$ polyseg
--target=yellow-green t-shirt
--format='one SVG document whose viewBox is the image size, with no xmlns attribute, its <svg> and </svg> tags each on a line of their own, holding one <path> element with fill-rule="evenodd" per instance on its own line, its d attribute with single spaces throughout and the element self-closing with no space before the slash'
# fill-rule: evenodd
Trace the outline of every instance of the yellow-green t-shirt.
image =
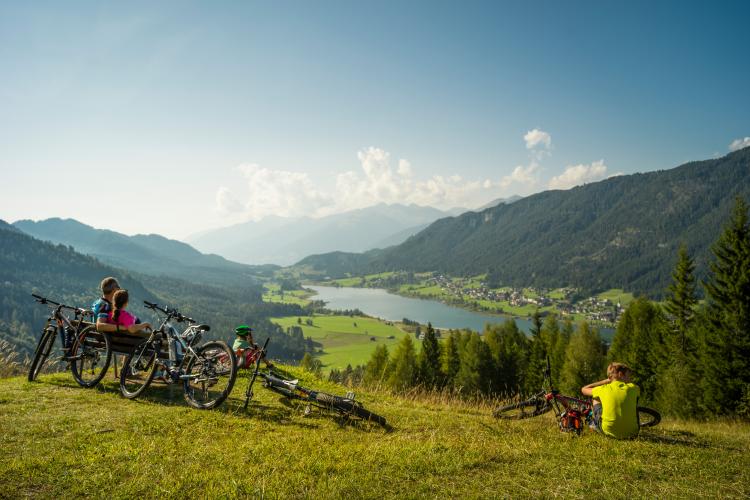
<svg viewBox="0 0 750 500">
<path fill-rule="evenodd" d="M 604 434 L 620 439 L 632 437 L 638 434 L 639 428 L 637 413 L 637 401 L 641 391 L 638 386 L 632 383 L 627 383 L 619 381 L 613 381 L 608 384 L 593 388 L 592 394 L 594 398 L 599 399 L 602 405 L 601 429 Z"/>
</svg>

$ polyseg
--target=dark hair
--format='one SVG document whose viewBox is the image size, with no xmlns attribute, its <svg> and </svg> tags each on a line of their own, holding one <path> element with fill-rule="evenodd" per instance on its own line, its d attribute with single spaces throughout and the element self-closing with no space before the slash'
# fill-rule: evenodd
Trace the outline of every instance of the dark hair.
<svg viewBox="0 0 750 500">
<path fill-rule="evenodd" d="M 106 295 L 110 293 L 120 287 L 115 277 L 108 277 L 103 279 L 100 285 L 100 288 L 103 294 Z"/>
<path fill-rule="evenodd" d="M 113 312 L 112 319 L 114 323 L 117 323 L 119 316 L 120 310 L 128 303 L 129 297 L 128 291 L 125 289 L 120 289 L 114 293 L 113 298 Z"/>
</svg>

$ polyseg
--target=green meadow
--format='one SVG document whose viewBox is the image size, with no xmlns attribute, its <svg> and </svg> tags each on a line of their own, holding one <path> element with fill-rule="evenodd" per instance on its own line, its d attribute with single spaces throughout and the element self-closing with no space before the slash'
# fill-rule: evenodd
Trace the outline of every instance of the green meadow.
<svg viewBox="0 0 750 500">
<path fill-rule="evenodd" d="M 153 387 L 139 400 L 122 399 L 111 375 L 102 386 L 88 390 L 77 387 L 69 374 L 42 375 L 37 383 L 29 383 L 22 377 L 0 380 L 0 497 L 7 498 L 333 498 L 531 498 L 568 497 L 601 498 L 747 498 L 750 494 L 750 424 L 730 422 L 682 422 L 668 419 L 633 440 L 617 441 L 587 432 L 579 437 L 559 432 L 551 414 L 523 421 L 497 421 L 491 416 L 492 402 L 465 403 L 448 396 L 398 396 L 373 390 L 357 393 L 367 408 L 388 418 L 392 431 L 365 423 L 352 423 L 315 411 L 305 417 L 302 406 L 284 404 L 276 395 L 258 385 L 247 412 L 242 409 L 247 378 L 243 373 L 228 401 L 212 412 L 188 409 L 179 388 Z M 320 380 L 298 369 L 285 368 L 307 386 L 341 394 L 348 389 Z"/>
<path fill-rule="evenodd" d="M 349 363 L 353 366 L 367 363 L 373 350 L 380 344 L 385 344 L 391 350 L 406 333 L 394 324 L 385 322 L 377 319 L 358 316 L 347 316 L 335 315 L 329 316 L 317 315 L 313 317 L 300 317 L 298 323 L 298 317 L 271 318 L 271 320 L 286 329 L 292 326 L 298 326 L 302 328 L 305 338 L 309 337 L 322 345 L 323 353 L 316 356 L 323 362 L 325 370 L 346 368 Z M 305 324 L 308 319 L 312 319 L 312 325 Z"/>
</svg>

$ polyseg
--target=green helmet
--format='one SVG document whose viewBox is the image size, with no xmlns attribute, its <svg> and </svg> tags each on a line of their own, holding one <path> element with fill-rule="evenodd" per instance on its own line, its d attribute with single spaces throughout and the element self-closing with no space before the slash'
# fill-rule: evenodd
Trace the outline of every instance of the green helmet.
<svg viewBox="0 0 750 500">
<path fill-rule="evenodd" d="M 245 325 L 241 325 L 235 328 L 235 333 L 239 336 L 247 336 L 248 334 L 252 334 L 253 330 L 249 326 Z"/>
</svg>

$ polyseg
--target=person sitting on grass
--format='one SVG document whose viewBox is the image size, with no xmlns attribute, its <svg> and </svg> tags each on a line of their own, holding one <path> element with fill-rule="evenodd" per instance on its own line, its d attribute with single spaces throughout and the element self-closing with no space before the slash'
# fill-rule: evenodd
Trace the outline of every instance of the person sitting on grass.
<svg viewBox="0 0 750 500">
<path fill-rule="evenodd" d="M 637 436 L 639 431 L 639 424 L 637 412 L 637 405 L 640 392 L 640 388 L 630 381 L 632 370 L 623 363 L 613 362 L 608 366 L 607 371 L 608 378 L 585 386 L 581 390 L 582 394 L 594 398 L 594 429 L 608 436 L 620 439 L 624 439 Z"/>
<path fill-rule="evenodd" d="M 237 359 L 238 368 L 249 368 L 257 361 L 258 357 L 261 353 L 261 350 L 257 344 L 255 344 L 252 334 L 252 329 L 246 325 L 241 325 L 235 328 L 236 337 L 232 348 L 236 355 Z M 273 364 L 267 360 L 263 352 L 262 358 L 268 368 L 273 368 Z"/>
<path fill-rule="evenodd" d="M 128 291 L 124 289 L 120 289 L 113 293 L 113 307 L 111 321 L 115 326 L 117 333 L 124 332 L 133 334 L 151 328 L 151 324 L 146 322 L 141 323 L 139 319 L 130 313 L 125 309 L 128 305 L 129 298 Z"/>
</svg>

